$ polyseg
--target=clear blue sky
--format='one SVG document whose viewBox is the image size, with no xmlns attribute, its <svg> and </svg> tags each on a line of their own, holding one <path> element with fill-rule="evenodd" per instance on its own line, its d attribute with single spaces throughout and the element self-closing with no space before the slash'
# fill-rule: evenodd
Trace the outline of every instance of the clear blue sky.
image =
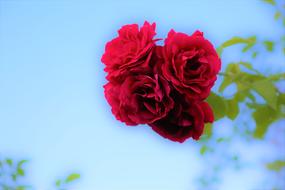
<svg viewBox="0 0 285 190">
<path fill-rule="evenodd" d="M 256 34 L 273 38 L 283 32 L 272 20 L 274 10 L 257 0 L 188 0 L 162 1 L 146 0 L 142 1 L 124 0 L 112 1 L 108 0 L 98 1 L 53 0 L 47 1 L 25 0 L 0 0 L 0 152 L 6 155 L 31 159 L 29 180 L 39 189 L 48 189 L 54 178 L 73 170 L 81 172 L 83 177 L 75 187 L 81 190 L 195 190 L 193 181 L 205 163 L 201 162 L 195 141 L 190 140 L 183 144 L 174 143 L 161 138 L 145 126 L 130 128 L 115 120 L 104 98 L 102 86 L 105 82 L 103 68 L 100 60 L 106 42 L 116 36 L 116 32 L 122 25 L 130 23 L 142 23 L 146 20 L 157 23 L 157 36 L 163 38 L 171 28 L 189 34 L 198 29 L 204 32 L 205 36 L 213 42 L 215 46 L 235 35 L 249 35 Z M 231 173 L 223 184 L 223 189 L 250 190 L 258 181 L 260 176 L 259 172 L 249 171 L 239 178 Z M 278 67 L 262 66 L 262 69 L 278 70 Z M 224 59 L 229 60 L 233 55 L 226 55 Z"/>
</svg>

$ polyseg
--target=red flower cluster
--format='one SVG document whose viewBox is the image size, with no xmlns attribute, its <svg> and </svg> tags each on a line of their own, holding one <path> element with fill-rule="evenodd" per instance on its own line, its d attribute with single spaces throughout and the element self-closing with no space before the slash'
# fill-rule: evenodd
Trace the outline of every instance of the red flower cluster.
<svg viewBox="0 0 285 190">
<path fill-rule="evenodd" d="M 129 125 L 147 124 L 155 131 L 162 136 L 174 141 L 182 142 L 191 137 L 197 141 L 203 132 L 204 127 L 204 123 L 214 121 L 213 113 L 210 106 L 204 101 L 209 95 L 211 89 L 214 84 L 221 66 L 220 60 L 214 48 L 210 42 L 204 38 L 202 32 L 197 31 L 190 36 L 182 33 L 178 33 L 172 30 L 168 33 L 164 46 L 160 46 L 156 45 L 155 32 L 155 23 L 150 24 L 146 21 L 140 29 L 137 24 L 127 25 L 123 26 L 118 32 L 119 36 L 107 43 L 102 61 L 106 65 L 105 70 L 108 74 L 107 77 L 108 83 L 104 86 L 105 90 L 105 97 L 112 108 L 112 112 L 117 119 Z"/>
</svg>

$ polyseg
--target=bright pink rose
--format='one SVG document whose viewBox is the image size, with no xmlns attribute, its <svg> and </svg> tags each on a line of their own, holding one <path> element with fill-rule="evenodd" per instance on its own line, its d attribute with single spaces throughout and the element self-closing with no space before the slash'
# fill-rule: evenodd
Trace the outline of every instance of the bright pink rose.
<svg viewBox="0 0 285 190">
<path fill-rule="evenodd" d="M 208 96 L 213 85 L 216 80 L 219 71 L 221 66 L 220 60 L 214 48 L 210 42 L 204 38 L 202 32 L 196 31 L 193 35 L 189 36 L 183 33 L 177 33 L 172 29 L 168 34 L 168 36 L 165 41 L 165 45 L 163 49 L 164 64 L 162 64 L 161 70 L 164 77 L 173 84 L 174 88 L 181 93 L 186 95 L 188 99 L 199 100 L 204 100 Z"/>
</svg>

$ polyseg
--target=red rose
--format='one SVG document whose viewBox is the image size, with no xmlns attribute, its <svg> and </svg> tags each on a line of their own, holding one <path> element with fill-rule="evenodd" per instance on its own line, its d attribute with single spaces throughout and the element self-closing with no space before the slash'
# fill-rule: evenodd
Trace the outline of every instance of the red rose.
<svg viewBox="0 0 285 190">
<path fill-rule="evenodd" d="M 164 46 L 159 46 L 154 43 L 158 40 L 154 39 L 155 33 L 155 24 L 150 24 L 146 21 L 140 29 L 137 24 L 123 26 L 118 32 L 119 36 L 106 44 L 105 52 L 101 59 L 104 64 L 108 82 L 104 87 L 105 96 L 112 109 L 112 112 L 117 119 L 129 125 L 147 124 L 160 135 L 173 141 L 182 142 L 191 137 L 197 140 L 203 132 L 205 122 L 213 122 L 214 118 L 213 113 L 209 105 L 202 101 L 207 98 L 214 83 L 221 66 L 220 60 L 214 48 L 210 42 L 204 38 L 202 33 L 198 31 L 190 36 L 170 30 Z"/>
<path fill-rule="evenodd" d="M 189 36 L 185 34 L 181 33 L 177 33 L 172 29 L 168 34 L 163 51 L 164 63 L 161 68 L 162 75 L 169 81 L 173 84 L 174 88 L 181 93 L 186 95 L 189 99 L 198 100 L 203 100 L 209 95 L 211 88 L 216 80 L 216 76 L 220 69 L 221 65 L 220 60 L 214 48 L 210 42 L 203 37 L 203 33 L 196 31 L 193 35 Z"/>
<path fill-rule="evenodd" d="M 155 35 L 155 23 L 151 24 L 151 25 L 146 21 L 143 26 L 139 29 L 138 24 L 127 25 L 123 26 L 118 32 L 119 36 L 114 39 L 106 44 L 105 51 L 103 55 L 101 60 L 106 66 L 105 71 L 108 72 L 107 79 L 111 81 L 123 81 L 122 77 L 127 73 L 128 74 L 131 72 L 137 72 L 141 73 L 150 68 L 150 61 L 155 44 L 155 40 L 153 38 Z"/>
<path fill-rule="evenodd" d="M 105 87 L 105 96 L 107 100 L 112 108 L 112 111 L 118 120 L 120 120 L 128 125 L 132 125 L 143 124 L 151 123 L 166 116 L 173 107 L 174 103 L 170 96 L 170 87 L 167 81 L 161 77 L 157 75 L 153 77 L 146 75 L 127 75 L 122 85 L 109 82 Z"/>
<path fill-rule="evenodd" d="M 152 129 L 162 136 L 168 139 L 182 143 L 187 139 L 191 137 L 196 140 L 198 140 L 202 134 L 204 129 L 204 122 L 213 122 L 214 116 L 211 107 L 205 102 L 176 103 L 174 109 L 165 117 L 151 124 Z"/>
</svg>

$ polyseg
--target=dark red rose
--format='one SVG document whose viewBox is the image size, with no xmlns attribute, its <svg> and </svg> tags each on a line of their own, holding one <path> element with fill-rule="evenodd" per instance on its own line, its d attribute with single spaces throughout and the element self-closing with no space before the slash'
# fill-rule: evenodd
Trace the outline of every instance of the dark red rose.
<svg viewBox="0 0 285 190">
<path fill-rule="evenodd" d="M 171 29 L 163 47 L 155 44 L 155 24 L 150 24 L 146 21 L 141 28 L 136 24 L 123 26 L 118 32 L 118 37 L 107 43 L 105 48 L 105 52 L 101 59 L 104 64 L 108 82 L 104 87 L 105 96 L 112 109 L 112 112 L 117 119 L 129 125 L 147 124 L 160 135 L 173 141 L 182 142 L 189 138 L 198 140 L 203 132 L 204 124 L 208 122 L 213 122 L 214 118 L 213 113 L 209 105 L 202 100 L 207 98 L 216 79 L 221 66 L 220 60 L 214 48 L 210 42 L 204 38 L 202 33 L 198 31 L 190 36 L 182 33 L 177 33 Z"/>
<path fill-rule="evenodd" d="M 105 71 L 108 72 L 107 79 L 111 81 L 122 81 L 124 76 L 132 72 L 142 73 L 150 69 L 150 61 L 155 44 L 155 40 L 153 38 L 155 35 L 155 23 L 151 24 L 151 25 L 146 21 L 143 26 L 139 29 L 138 24 L 127 25 L 123 26 L 118 32 L 119 36 L 114 39 L 106 44 L 105 51 L 103 55 L 101 60 L 106 66 Z"/>
<path fill-rule="evenodd" d="M 202 134 L 204 129 L 204 123 L 209 122 L 213 122 L 214 116 L 211 107 L 205 102 L 188 102 L 190 103 L 182 102 L 176 103 L 174 109 L 165 117 L 149 125 L 153 128 L 152 129 L 162 136 L 168 139 L 182 143 L 187 139 L 191 137 L 196 140 L 198 140 Z M 175 101 L 180 101 L 179 99 L 175 99 Z"/>
<path fill-rule="evenodd" d="M 221 64 L 220 60 L 214 48 L 210 42 L 204 38 L 202 32 L 196 31 L 193 35 L 189 36 L 183 33 L 177 33 L 172 29 L 168 34 L 163 50 L 164 64 L 162 64 L 161 69 L 162 74 L 166 79 L 172 83 L 175 89 L 181 93 L 186 95 L 189 99 L 198 100 L 203 100 L 209 95 L 211 88 L 216 80 L 216 76 L 220 70 Z"/>
<path fill-rule="evenodd" d="M 112 112 L 118 120 L 120 120 L 128 125 L 132 125 L 143 124 L 151 123 L 166 116 L 173 107 L 174 103 L 170 96 L 170 87 L 167 81 L 161 77 L 157 75 L 153 77 L 146 75 L 128 75 L 122 84 L 114 83 L 109 82 L 105 87 L 105 96 L 108 102 L 112 108 Z"/>
</svg>

